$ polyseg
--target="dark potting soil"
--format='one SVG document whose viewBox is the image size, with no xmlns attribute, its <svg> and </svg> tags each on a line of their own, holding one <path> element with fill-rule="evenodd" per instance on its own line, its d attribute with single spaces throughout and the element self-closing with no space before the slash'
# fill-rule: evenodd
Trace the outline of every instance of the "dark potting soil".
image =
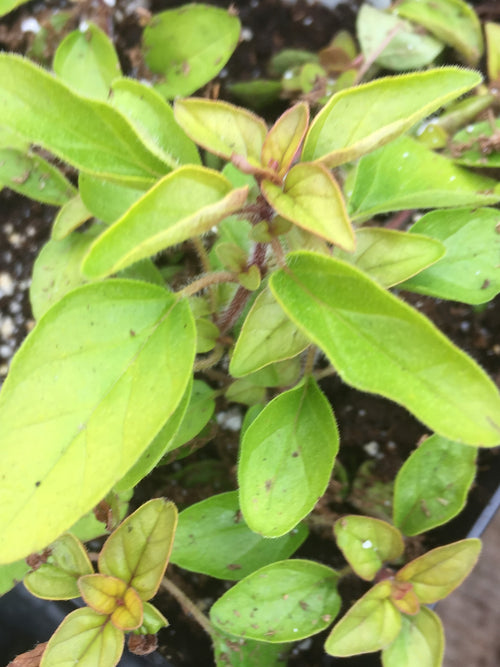
<svg viewBox="0 0 500 667">
<path fill-rule="evenodd" d="M 332 537 L 332 523 L 342 514 L 356 512 L 390 516 L 390 487 L 386 486 L 422 436 L 426 435 L 426 429 L 402 408 L 386 400 L 358 392 L 331 375 L 320 384 L 333 405 L 341 434 L 340 460 L 350 479 L 357 474 L 359 488 L 346 493 L 339 476 L 335 476 L 312 516 L 309 537 L 296 554 L 337 568 L 345 565 Z M 244 29 L 242 42 L 219 78 L 221 97 L 228 98 L 225 84 L 264 75 L 270 57 L 284 47 L 306 48 L 314 51 L 324 47 L 339 28 L 353 29 L 357 2 L 340 6 L 333 10 L 303 2 L 290 6 L 274 0 L 251 0 L 236 3 Z M 26 200 L 5 188 L 0 194 L 0 382 L 6 374 L 10 358 L 33 325 L 28 293 L 33 261 L 44 242 L 48 240 L 55 209 Z M 151 497 L 166 496 L 175 502 L 180 510 L 213 494 L 236 488 L 237 431 L 231 430 L 233 422 L 241 419 L 244 410 L 220 400 L 219 408 L 228 418 L 213 428 L 206 444 L 191 456 L 156 470 L 139 485 L 133 501 L 137 505 Z M 30 3 L 0 22 L 0 48 L 26 52 L 33 40 L 33 34 L 23 30 L 23 18 L 35 15 L 42 24 L 55 9 L 65 8 L 75 13 L 69 28 L 76 27 L 80 18 L 93 19 L 115 39 L 124 71 L 136 75 L 144 73 L 139 48 L 141 34 L 140 15 L 133 7 L 145 6 L 153 13 L 185 3 L 159 1 L 130 3 L 118 1 L 115 8 L 94 0 L 74 4 L 61 0 L 56 2 Z M 495 381 L 500 385 L 500 296 L 481 310 L 461 304 L 401 293 L 401 297 L 432 319 L 447 336 L 479 362 Z M 407 541 L 407 557 L 413 557 L 432 547 L 459 539 L 465 535 L 498 483 L 500 466 L 498 450 L 482 450 L 479 456 L 477 481 L 469 496 L 467 508 L 452 522 L 425 535 Z M 170 621 L 170 627 L 160 632 L 160 651 L 178 667 L 211 664 L 211 646 L 207 636 L 170 596 L 160 592 L 155 602 Z M 214 601 L 232 584 L 182 570 L 170 564 L 167 575 L 207 613 Z M 327 632 L 302 641 L 293 651 L 289 664 L 293 667 L 318 667 L 332 663 L 322 649 Z M 342 583 L 341 591 L 346 609 L 368 586 L 356 578 L 347 577 Z M 380 665 L 380 659 L 375 655 L 336 661 L 350 667 Z M 55 44 L 49 44 L 45 55 L 49 63 Z M 487 13 L 492 3 L 476 3 Z M 226 8 L 228 2 L 211 2 Z"/>
</svg>

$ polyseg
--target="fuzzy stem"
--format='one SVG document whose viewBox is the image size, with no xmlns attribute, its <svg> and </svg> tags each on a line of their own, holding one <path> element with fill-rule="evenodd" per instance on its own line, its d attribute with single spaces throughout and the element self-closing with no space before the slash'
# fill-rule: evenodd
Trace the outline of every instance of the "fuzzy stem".
<svg viewBox="0 0 500 667">
<path fill-rule="evenodd" d="M 217 364 L 223 356 L 224 352 L 224 348 L 221 344 L 217 344 L 211 353 L 206 357 L 194 362 L 193 372 L 197 372 L 211 368 Z"/>
<path fill-rule="evenodd" d="M 315 345 L 312 345 L 308 347 L 304 368 L 304 375 L 306 376 L 312 374 L 314 367 L 316 356 L 317 349 Z"/>
<path fill-rule="evenodd" d="M 227 271 L 220 271 L 218 272 L 213 272 L 205 275 L 196 280 L 195 280 L 178 292 L 178 294 L 185 297 L 193 295 L 211 285 L 227 282 L 238 282 L 237 276 L 233 272 Z"/>
<path fill-rule="evenodd" d="M 192 616 L 209 636 L 213 637 L 214 633 L 214 629 L 208 618 L 200 610 L 189 597 L 170 580 L 164 577 L 161 583 L 162 588 L 172 595 L 180 605 L 185 613 Z"/>
<path fill-rule="evenodd" d="M 194 247 L 202 268 L 205 273 L 209 273 L 211 271 L 211 267 L 209 257 L 204 245 L 199 237 L 194 237 L 190 239 L 193 246 Z"/>
<path fill-rule="evenodd" d="M 331 366 L 326 367 L 326 368 L 314 371 L 312 374 L 316 381 L 318 381 L 326 377 L 336 374 L 336 370 Z"/>
<path fill-rule="evenodd" d="M 286 265 L 285 256 L 281 243 L 277 237 L 273 237 L 271 243 L 272 248 L 274 252 L 278 264 L 282 267 Z"/>
</svg>

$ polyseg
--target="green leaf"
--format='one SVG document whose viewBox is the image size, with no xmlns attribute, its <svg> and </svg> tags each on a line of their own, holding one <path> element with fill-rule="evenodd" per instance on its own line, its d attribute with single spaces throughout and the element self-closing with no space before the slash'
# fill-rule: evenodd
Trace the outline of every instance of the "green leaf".
<svg viewBox="0 0 500 667">
<path fill-rule="evenodd" d="M 438 240 L 446 247 L 446 255 L 435 264 L 402 284 L 401 288 L 407 290 L 471 304 L 481 304 L 494 298 L 500 291 L 500 273 L 499 266 L 500 240 L 499 227 L 500 217 L 497 210 L 490 208 L 478 209 L 454 209 L 446 211 L 434 211 L 422 217 L 411 229 L 411 233 L 419 233 Z"/>
<path fill-rule="evenodd" d="M 78 194 L 69 200 L 62 206 L 55 219 L 51 236 L 52 240 L 61 240 L 65 238 L 92 217 L 92 213 L 86 207 L 81 198 L 80 194 Z"/>
<path fill-rule="evenodd" d="M 299 331 L 295 325 L 286 315 L 273 296 L 270 290 L 266 288 L 259 295 L 252 306 L 244 322 L 236 343 L 229 367 L 230 374 L 234 377 L 241 377 L 260 369 L 272 363 L 294 357 L 305 349 L 309 343 L 308 339 Z"/>
<path fill-rule="evenodd" d="M 237 16 L 225 10 L 201 4 L 191 4 L 156 14 L 144 31 L 143 42 L 146 63 L 154 73 L 165 76 L 156 87 L 167 98 L 191 94 L 216 76 L 227 62 L 238 44 L 240 32 L 240 22 Z"/>
<path fill-rule="evenodd" d="M 491 446 L 500 443 L 500 397 L 494 384 L 475 363 L 441 334 L 433 324 L 419 313 L 386 291 L 357 269 L 338 260 L 309 252 L 299 252 L 288 255 L 287 267 L 274 273 L 270 280 L 271 290 L 290 318 L 322 349 L 343 379 L 358 389 L 380 394 L 403 405 L 432 429 L 445 437 L 472 445 Z"/>
<path fill-rule="evenodd" d="M 33 314 L 36 320 L 40 319 L 51 306 L 73 289 L 88 281 L 81 275 L 80 268 L 81 262 L 88 249 L 100 232 L 99 227 L 95 226 L 82 233 L 74 232 L 62 240 L 50 240 L 44 245 L 35 262 L 30 289 L 30 301 Z"/>
<path fill-rule="evenodd" d="M 491 82 L 493 82 L 500 78 L 500 25 L 492 22 L 486 22 L 484 26 L 487 44 L 487 65 L 488 77 Z"/>
<path fill-rule="evenodd" d="M 380 650 L 387 646 L 396 638 L 400 631 L 402 622 L 401 617 L 401 612 L 395 607 L 390 598 L 392 588 L 390 582 L 386 580 L 375 585 L 360 599 L 354 604 L 334 627 L 327 639 L 325 645 L 325 651 L 332 656 L 343 657 Z"/>
<path fill-rule="evenodd" d="M 340 609 L 341 600 L 337 590 L 338 574 L 329 567 L 307 560 L 292 559 L 273 563 L 258 570 L 239 582 L 215 602 L 210 611 L 210 619 L 216 628 L 236 636 L 272 643 L 280 643 L 302 639 L 320 632 L 329 625 Z"/>
<path fill-rule="evenodd" d="M 94 216 L 107 224 L 111 224 L 123 216 L 129 209 L 149 188 L 146 184 L 142 187 L 133 187 L 122 183 L 112 182 L 80 171 L 78 183 L 80 195 L 84 204 Z"/>
<path fill-rule="evenodd" d="M 413 536 L 427 531 L 448 521 L 459 513 L 465 506 L 467 495 L 474 479 L 476 470 L 476 450 L 468 446 L 434 435 L 422 443 L 409 457 L 397 474 L 394 491 L 394 524 L 406 535 Z"/>
<path fill-rule="evenodd" d="M 306 136 L 302 159 L 320 161 L 330 167 L 350 161 L 390 141 L 404 132 L 417 122 L 434 112 L 447 102 L 463 94 L 481 82 L 481 77 L 475 72 L 449 67 L 384 78 L 336 93 L 316 117 Z"/>
<path fill-rule="evenodd" d="M 361 159 L 358 166 L 353 191 L 349 202 L 348 209 L 353 218 L 366 218 L 379 213 L 414 208 L 450 207 L 463 206 L 478 206 L 496 203 L 500 198 L 500 191 L 495 180 L 469 171 L 457 165 L 452 161 L 434 152 L 410 137 L 403 137 Z"/>
<path fill-rule="evenodd" d="M 253 80 L 233 83 L 226 86 L 231 94 L 248 107 L 258 110 L 260 110 L 278 101 L 282 90 L 281 82 L 267 79 Z"/>
<path fill-rule="evenodd" d="M 69 201 L 75 194 L 75 189 L 60 171 L 40 156 L 28 153 L 24 150 L 6 147 L 0 149 L 0 187 L 5 186 L 29 198 L 43 203 L 60 206 Z"/>
<path fill-rule="evenodd" d="M 367 227 L 356 230 L 356 249 L 352 254 L 337 250 L 336 256 L 345 261 L 352 264 L 369 275 L 384 287 L 391 287 L 422 271 L 442 258 L 446 251 L 444 246 L 440 241 L 421 234 L 411 234 L 394 230 L 375 227 Z"/>
<path fill-rule="evenodd" d="M 130 124 L 120 113 L 104 102 L 83 97 L 75 93 L 64 84 L 44 70 L 19 56 L 10 54 L 0 54 L 0 116 L 4 124 L 32 143 L 39 145 L 75 167 L 108 179 L 117 180 L 133 185 L 149 184 L 168 171 L 168 167 L 146 148 Z"/>
<path fill-rule="evenodd" d="M 193 381 L 191 376 L 183 396 L 176 409 L 159 432 L 154 438 L 135 463 L 126 474 L 114 487 L 115 491 L 120 492 L 127 489 L 133 489 L 137 483 L 150 473 L 164 455 L 174 448 L 175 437 L 186 412 L 191 394 Z"/>
<path fill-rule="evenodd" d="M 497 137 L 500 132 L 500 119 L 496 119 L 493 123 L 486 121 L 468 125 L 453 136 L 451 144 L 451 155 L 457 163 L 478 168 L 498 168 L 500 165 L 500 152 L 498 149 Z"/>
<path fill-rule="evenodd" d="M 11 562 L 46 546 L 101 500 L 137 459 L 173 412 L 180 401 L 190 376 L 194 357 L 195 331 L 188 305 L 163 289 L 146 283 L 117 279 L 76 288 L 50 309 L 30 334 L 16 355 L 0 395 L 0 426 L 2 483 L 0 490 L 0 562 Z"/>
<path fill-rule="evenodd" d="M 158 609 L 157 609 L 151 604 L 147 602 L 143 602 L 143 621 L 141 626 L 137 631 L 138 634 L 156 634 L 160 629 L 169 625 L 168 621 Z"/>
<path fill-rule="evenodd" d="M 441 547 L 432 550 L 407 564 L 396 574 L 396 580 L 411 583 L 420 602 L 424 604 L 431 604 L 444 598 L 457 588 L 470 573 L 477 561 L 481 548 L 481 540 L 474 538 L 469 538 Z"/>
<path fill-rule="evenodd" d="M 281 115 L 270 130 L 265 139 L 262 149 L 261 161 L 263 166 L 276 171 L 279 177 L 283 178 L 288 171 L 301 146 L 309 123 L 309 108 L 303 101 L 296 104 Z"/>
<path fill-rule="evenodd" d="M 142 601 L 135 590 L 128 586 L 126 582 L 116 577 L 102 574 L 91 574 L 80 577 L 78 581 L 78 588 L 85 603 L 94 610 L 109 617 L 112 624 L 120 630 L 127 631 L 137 629 L 142 625 L 143 617 Z"/>
<path fill-rule="evenodd" d="M 401 71 L 421 68 L 433 62 L 443 49 L 445 44 L 422 32 L 420 28 L 389 13 L 377 9 L 365 3 L 361 7 L 358 13 L 356 23 L 356 31 L 365 60 L 370 60 L 376 53 L 375 63 L 386 69 Z"/>
<path fill-rule="evenodd" d="M 215 405 L 214 390 L 204 382 L 200 380 L 194 380 L 190 399 L 182 420 L 176 434 L 173 439 L 172 443 L 168 448 L 168 452 L 180 447 L 194 438 L 199 434 L 209 421 L 214 413 Z"/>
<path fill-rule="evenodd" d="M 24 580 L 25 586 L 32 594 L 45 599 L 69 599 L 79 597 L 80 593 L 77 583 L 79 577 L 93 573 L 93 568 L 83 544 L 73 535 L 69 533 L 65 533 L 49 546 L 50 554 L 47 561 L 35 570 L 27 574 Z"/>
<path fill-rule="evenodd" d="M 100 572 L 119 578 L 135 589 L 142 600 L 148 600 L 154 596 L 159 586 L 169 559 L 177 522 L 177 511 L 174 503 L 158 497 L 144 504 L 131 515 L 110 535 L 101 551 L 98 563 Z"/>
<path fill-rule="evenodd" d="M 72 612 L 64 619 L 50 639 L 43 655 L 40 667 L 54 667 L 58 665 L 72 665 L 76 660 L 79 667 L 114 667 L 119 661 L 123 651 L 124 633 L 113 625 L 107 616 L 100 614 L 89 608 L 82 608 Z"/>
<path fill-rule="evenodd" d="M 142 82 L 127 78 L 115 79 L 112 85 L 111 104 L 127 117 L 148 149 L 173 169 L 182 164 L 201 164 L 197 148 L 175 121 L 173 111 L 169 104 L 154 90 Z"/>
<path fill-rule="evenodd" d="M 198 98 L 176 100 L 174 107 L 174 113 L 177 121 L 191 139 L 211 152 L 225 159 L 230 160 L 234 154 L 251 160 L 253 164 L 260 164 L 261 152 L 267 132 L 267 126 L 261 118 L 243 108 L 221 101 L 215 101 Z"/>
<path fill-rule="evenodd" d="M 171 561 L 182 568 L 226 580 L 240 580 L 263 566 L 290 557 L 307 537 L 307 529 L 302 523 L 289 533 L 277 539 L 266 539 L 249 529 L 239 509 L 238 492 L 234 491 L 213 496 L 188 508 L 180 513 Z"/>
<path fill-rule="evenodd" d="M 324 492 L 328 483 L 338 449 L 338 432 L 330 405 L 313 379 L 309 378 L 298 386 L 281 394 L 271 401 L 249 426 L 242 441 L 238 466 L 241 509 L 250 529 L 267 537 L 277 537 L 285 534 L 312 510 L 318 499 Z"/>
<path fill-rule="evenodd" d="M 112 43 L 107 35 L 98 27 L 90 22 L 85 28 L 72 31 L 60 43 L 55 53 L 53 63 L 53 70 L 65 84 L 81 95 L 103 100 L 107 100 L 112 80 L 121 74 L 119 59 Z"/>
<path fill-rule="evenodd" d="M 233 636 L 219 630 L 214 632 L 212 638 L 216 664 L 222 667 L 228 665 L 232 667 L 284 667 L 287 663 L 287 658 L 289 650 L 288 644 L 273 644 L 250 640 L 241 638 L 237 639 Z"/>
<path fill-rule="evenodd" d="M 124 215 L 96 240 L 83 262 L 82 269 L 84 275 L 92 279 L 105 277 L 161 250 L 207 231 L 221 219 L 240 208 L 246 199 L 248 191 L 247 187 L 234 190 L 228 180 L 217 172 L 199 166 L 183 166 L 163 178 L 134 204 Z"/>
<path fill-rule="evenodd" d="M 444 650 L 444 633 L 440 619 L 433 611 L 423 606 L 416 616 L 403 616 L 401 631 L 397 637 L 382 653 L 382 667 L 441 667 Z"/>
<path fill-rule="evenodd" d="M 395 9 L 397 14 L 404 17 L 425 28 L 443 42 L 457 50 L 465 59 L 468 65 L 476 66 L 482 56 L 484 47 L 480 22 L 473 8 L 467 3 L 462 0 L 403 0 Z"/>
<path fill-rule="evenodd" d="M 373 579 L 385 562 L 395 560 L 403 554 L 404 548 L 402 537 L 399 531 L 389 524 L 383 521 L 369 517 L 351 515 L 343 517 L 335 522 L 334 531 L 337 544 L 346 559 L 356 573 L 362 578 L 369 581 Z"/>
<path fill-rule="evenodd" d="M 24 559 L 22 559 L 11 563 L 0 566 L 0 596 L 2 596 L 23 580 L 23 578 L 30 568 Z"/>
<path fill-rule="evenodd" d="M 8 13 L 17 7 L 23 5 L 21 4 L 26 4 L 27 0 L 0 0 L 0 17 Z"/>
<path fill-rule="evenodd" d="M 288 174 L 283 189 L 270 181 L 266 180 L 262 181 L 262 193 L 272 207 L 284 218 L 334 244 L 338 245 L 348 251 L 353 251 L 355 247 L 354 233 L 349 220 L 341 192 L 336 182 L 330 172 L 320 164 L 311 164 L 301 163 L 294 166 Z"/>
</svg>

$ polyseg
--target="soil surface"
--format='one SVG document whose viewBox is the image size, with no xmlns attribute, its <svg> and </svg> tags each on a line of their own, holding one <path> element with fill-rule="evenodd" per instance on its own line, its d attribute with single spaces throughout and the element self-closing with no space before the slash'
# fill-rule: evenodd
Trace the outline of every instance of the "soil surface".
<svg viewBox="0 0 500 667">
<path fill-rule="evenodd" d="M 340 460 L 350 477 L 357 474 L 365 493 L 352 491 L 347 494 L 340 480 L 334 477 L 311 520 L 311 535 L 295 556 L 316 560 L 336 568 L 345 564 L 333 540 L 331 525 L 342 514 L 356 512 L 390 516 L 390 487 L 366 493 L 375 483 L 389 482 L 422 436 L 427 434 L 426 429 L 403 409 L 388 401 L 350 389 L 335 376 L 322 380 L 322 387 L 334 407 L 341 435 Z M 353 29 L 356 4 L 341 5 L 334 10 L 300 1 L 293 7 L 274 0 L 235 3 L 244 27 L 242 42 L 217 81 L 219 96 L 230 99 L 226 84 L 264 75 L 270 56 L 286 46 L 317 50 L 325 46 L 340 28 Z M 33 325 L 28 293 L 33 262 L 42 245 L 49 237 L 55 209 L 26 200 L 5 188 L 0 195 L 0 382 L 5 375 L 12 355 Z M 119 2 L 113 7 L 95 0 L 70 4 L 61 2 L 29 3 L 0 22 L 0 48 L 26 53 L 33 46 L 34 33 L 26 30 L 25 18 L 35 16 L 42 25 L 54 9 L 66 9 L 74 14 L 68 26 L 73 29 L 83 19 L 96 21 L 115 39 L 124 71 L 129 74 L 141 74 L 143 70 L 139 49 L 142 17 L 145 11 L 156 12 L 183 4 L 179 2 Z M 138 504 L 154 496 L 165 496 L 173 500 L 180 510 L 214 493 L 236 488 L 237 433 L 220 425 L 215 426 L 207 444 L 190 457 L 156 470 L 138 488 L 133 503 Z M 500 386 L 500 297 L 481 310 L 461 304 L 401 293 L 401 297 L 432 319 L 447 336 L 479 362 Z M 466 510 L 444 527 L 407 541 L 407 556 L 413 557 L 432 547 L 463 537 L 497 485 L 500 467 L 498 450 L 485 450 L 480 453 L 477 482 L 471 492 Z M 160 632 L 160 651 L 178 667 L 206 666 L 211 650 L 209 639 L 170 596 L 161 593 L 155 601 L 170 622 L 170 627 Z M 205 611 L 231 584 L 188 572 L 171 565 L 168 571 L 169 577 Z M 302 641 L 294 650 L 289 664 L 296 667 L 318 667 L 333 663 L 322 650 L 326 633 Z M 348 578 L 341 584 L 345 608 L 367 587 L 357 579 Z M 376 655 L 334 662 L 355 667 L 381 664 Z M 482 16 L 499 19 L 498 3 L 479 3 Z M 219 408 L 237 419 L 243 414 L 239 407 L 221 403 Z M 48 45 L 43 57 L 48 63 L 56 43 Z M 360 466 L 370 469 L 361 479 Z M 225 7 L 227 2 L 212 2 Z"/>
</svg>

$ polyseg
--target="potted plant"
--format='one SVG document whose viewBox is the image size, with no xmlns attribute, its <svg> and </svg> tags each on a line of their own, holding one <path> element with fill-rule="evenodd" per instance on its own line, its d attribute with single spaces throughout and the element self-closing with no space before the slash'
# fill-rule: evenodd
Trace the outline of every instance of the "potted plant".
<svg viewBox="0 0 500 667">
<path fill-rule="evenodd" d="M 168 620 L 148 602 L 161 585 L 187 607 L 211 637 L 217 665 L 282 664 L 291 645 L 330 628 L 323 647 L 328 655 L 343 657 L 381 650 L 384 667 L 441 664 L 444 640 L 439 618 L 427 606 L 448 595 L 474 567 L 481 543 L 472 537 L 411 554 L 418 537 L 460 513 L 475 476 L 477 450 L 500 444 L 500 395 L 488 374 L 391 288 L 481 306 L 499 293 L 497 188 L 496 178 L 467 168 L 496 166 L 495 82 L 499 74 L 496 24 L 487 24 L 489 90 L 474 69 L 433 65 L 446 44 L 456 49 L 471 67 L 479 61 L 483 46 L 478 17 L 460 0 L 440 0 L 437 8 L 408 0 L 385 14 L 364 6 L 358 16 L 359 55 L 353 39 L 341 33 L 321 54 L 288 53 L 282 78 L 249 86 L 261 104 L 263 89 L 293 96 L 291 105 L 270 122 L 236 103 L 191 95 L 215 77 L 237 46 L 241 25 L 234 12 L 190 4 L 152 16 L 143 32 L 144 54 L 155 87 L 123 75 L 110 38 L 93 23 L 66 36 L 54 54 L 53 73 L 16 54 L 0 54 L 3 181 L 26 196 L 59 206 L 50 238 L 35 263 L 30 295 L 36 326 L 16 354 L 0 396 L 0 561 L 5 582 L 21 578 L 36 596 L 67 599 L 81 596 L 87 606 L 71 613 L 47 643 L 40 665 L 50 667 L 66 652 L 104 667 L 118 663 L 126 632 L 132 647 L 144 652 L 155 645 L 149 638 Z M 353 388 L 397 402 L 417 418 L 423 435 L 389 485 L 367 488 L 374 461 L 358 466 L 355 476 L 341 459 L 342 443 L 332 405 L 322 388 L 331 376 Z M 123 522 L 133 490 L 160 465 L 185 460 L 193 446 L 211 440 L 212 417 L 230 429 L 229 405 L 239 406 L 236 489 L 216 492 L 178 513 L 174 503 L 156 498 L 142 504 Z M 208 619 L 163 572 L 169 559 L 179 567 L 235 583 L 214 602 Z M 306 538 L 307 524 L 332 531 L 344 568 L 293 555 Z M 341 618 L 340 581 L 353 574 L 372 585 Z M 339 513 L 314 511 L 324 495 L 344 502 L 347 489 L 352 494 Z M 97 573 L 83 544 L 109 532 L 110 536 L 92 547 Z M 429 211 L 405 231 L 398 229 L 422 208 Z M 377 67 L 412 71 L 377 78 Z M 485 109 L 490 121 L 472 122 Z M 59 161 L 75 170 L 64 174 Z M 248 86 L 233 93 L 248 96 Z"/>
</svg>

